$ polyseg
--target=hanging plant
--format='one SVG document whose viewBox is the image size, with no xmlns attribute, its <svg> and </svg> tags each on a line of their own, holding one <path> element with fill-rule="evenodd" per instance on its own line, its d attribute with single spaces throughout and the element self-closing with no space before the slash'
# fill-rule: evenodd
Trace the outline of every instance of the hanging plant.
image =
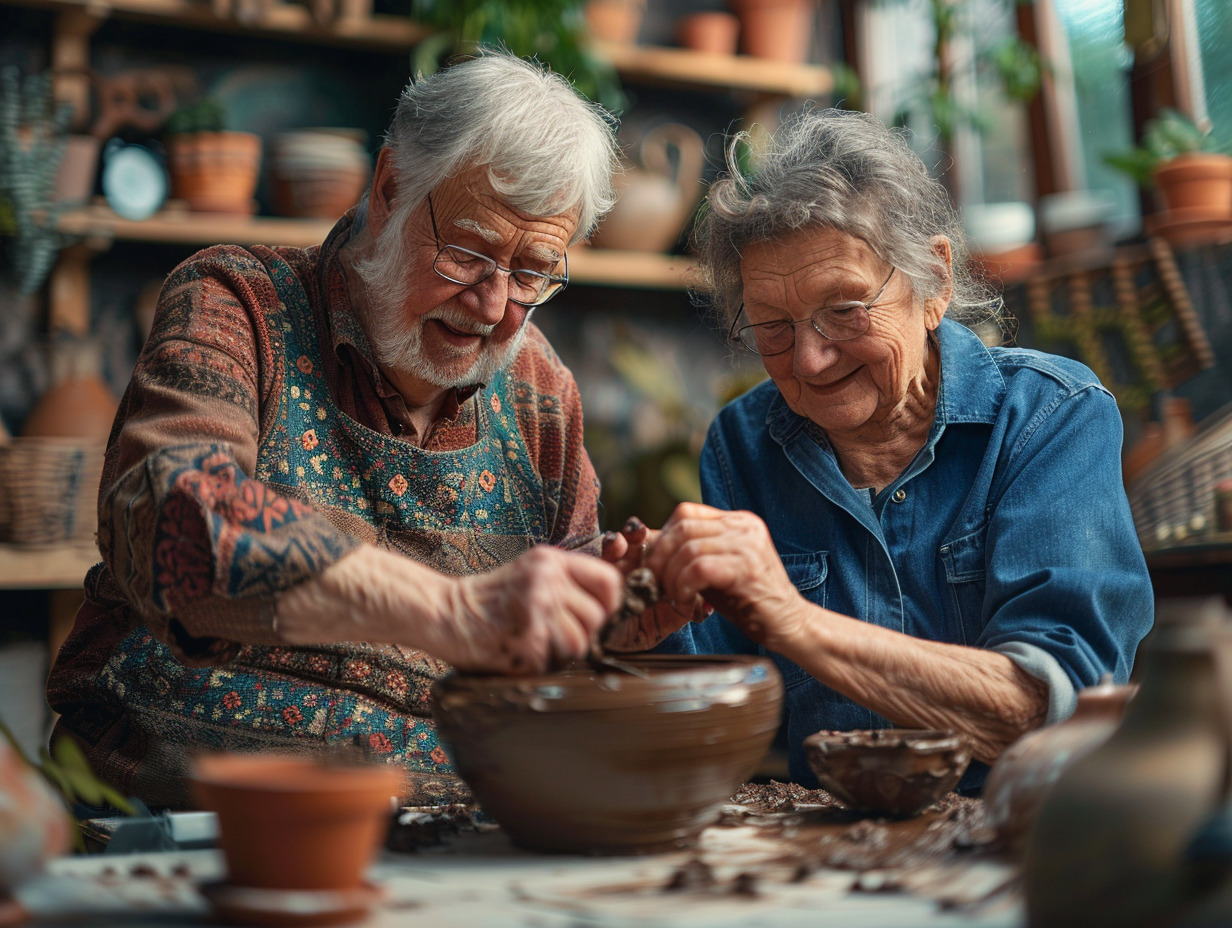
<svg viewBox="0 0 1232 928">
<path fill-rule="evenodd" d="M 54 101 L 50 74 L 44 73 L 21 77 L 17 67 L 8 67 L 0 71 L 0 268 L 21 293 L 33 293 L 41 287 L 65 241 L 56 225 L 65 206 L 56 202 L 55 190 L 56 175 L 66 147 L 71 107 Z"/>
</svg>

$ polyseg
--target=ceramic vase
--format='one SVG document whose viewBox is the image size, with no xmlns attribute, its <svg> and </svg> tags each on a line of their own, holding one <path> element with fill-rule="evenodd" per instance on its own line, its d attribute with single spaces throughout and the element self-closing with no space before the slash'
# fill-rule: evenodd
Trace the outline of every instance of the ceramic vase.
<svg viewBox="0 0 1232 928">
<path fill-rule="evenodd" d="M 602 248 L 658 252 L 670 250 L 678 240 L 702 194 L 701 177 L 704 166 L 704 145 L 696 132 L 684 125 L 671 123 L 658 126 L 646 133 L 638 147 L 638 164 L 631 165 L 614 179 L 618 197 L 617 203 L 592 235 L 591 244 Z"/>
<path fill-rule="evenodd" d="M 13 888 L 40 872 L 52 858 L 68 852 L 70 843 L 70 820 L 67 810 L 40 775 L 21 758 L 4 739 L 0 738 L 0 905 L 7 889 Z"/>
<path fill-rule="evenodd" d="M 1078 692 L 1076 710 L 1067 720 L 1035 730 L 1021 737 L 1002 753 L 990 771 L 983 792 L 987 825 L 995 830 L 1000 847 L 1016 855 L 1021 853 L 1026 836 L 1047 793 L 1065 770 L 1105 742 L 1121 723 L 1127 705 L 1137 690 L 1137 685 L 1116 685 L 1108 679 Z"/>
<path fill-rule="evenodd" d="M 1028 928 L 1129 928 L 1170 923 L 1177 913 L 1192 903 L 1192 888 L 1185 858 L 1191 840 L 1221 804 L 1228 765 L 1229 733 L 1225 719 L 1230 694 L 1224 678 L 1232 652 L 1222 600 L 1161 600 L 1157 623 L 1143 648 L 1139 691 L 1128 707 L 1122 724 L 1107 741 L 1064 771 L 1047 795 L 1028 838 L 1023 867 Z"/>
</svg>

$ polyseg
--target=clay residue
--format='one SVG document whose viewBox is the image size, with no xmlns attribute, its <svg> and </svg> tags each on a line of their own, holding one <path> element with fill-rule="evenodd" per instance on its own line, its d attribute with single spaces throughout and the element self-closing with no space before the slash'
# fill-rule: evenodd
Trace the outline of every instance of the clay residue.
<svg viewBox="0 0 1232 928">
<path fill-rule="evenodd" d="M 652 571 L 646 567 L 639 567 L 630 572 L 625 581 L 619 615 L 620 620 L 637 617 L 657 603 L 661 595 L 657 579 Z"/>
<path fill-rule="evenodd" d="M 982 801 L 950 793 L 917 817 L 906 819 L 881 817 L 843 809 L 823 790 L 807 790 L 795 784 L 772 782 L 768 784 L 747 784 L 735 794 L 720 825 L 740 825 L 774 829 L 781 850 L 776 863 L 792 863 L 807 870 L 826 868 L 857 871 L 918 867 L 959 861 L 988 846 L 993 836 L 985 825 Z"/>
</svg>

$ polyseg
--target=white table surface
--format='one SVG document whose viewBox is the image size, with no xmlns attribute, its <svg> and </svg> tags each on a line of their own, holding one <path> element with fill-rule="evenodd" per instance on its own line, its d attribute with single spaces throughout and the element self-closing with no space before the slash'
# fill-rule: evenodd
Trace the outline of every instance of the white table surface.
<svg viewBox="0 0 1232 928">
<path fill-rule="evenodd" d="M 1019 898 L 1013 890 L 998 893 L 1015 875 L 1009 865 L 989 861 L 857 874 L 850 871 L 819 869 L 800 879 L 795 866 L 785 860 L 775 830 L 741 825 L 707 828 L 697 849 L 636 857 L 594 857 L 538 854 L 514 848 L 500 830 L 448 834 L 441 845 L 405 852 L 383 851 L 371 870 L 371 880 L 384 888 L 385 898 L 360 925 L 372 928 L 428 924 L 436 928 L 633 928 L 744 928 L 754 926 L 826 928 L 1019 928 L 1026 923 Z M 35 915 L 34 924 L 81 926 L 83 916 L 100 925 L 172 928 L 208 923 L 210 910 L 196 886 L 226 875 L 220 852 L 213 849 L 159 854 L 70 857 L 55 861 L 46 876 L 19 889 L 17 896 Z M 665 888 L 682 864 L 696 858 L 711 864 L 714 881 L 704 888 L 672 891 Z M 742 873 L 751 875 L 756 889 L 751 895 L 732 892 L 732 879 Z M 911 889 L 869 891 L 903 883 Z"/>
</svg>

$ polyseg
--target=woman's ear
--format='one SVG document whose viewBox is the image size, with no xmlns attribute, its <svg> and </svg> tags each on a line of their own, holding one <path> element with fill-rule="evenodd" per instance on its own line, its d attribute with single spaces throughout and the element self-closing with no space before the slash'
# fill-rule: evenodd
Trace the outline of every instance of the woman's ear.
<svg viewBox="0 0 1232 928">
<path fill-rule="evenodd" d="M 389 147 L 382 147 L 379 151 L 369 192 L 368 213 L 367 221 L 371 233 L 374 237 L 381 232 L 392 211 L 392 202 L 396 189 L 397 170 L 393 164 Z"/>
<path fill-rule="evenodd" d="M 944 279 L 939 281 L 941 288 L 938 294 L 925 300 L 924 307 L 927 327 L 930 331 L 936 329 L 945 313 L 953 294 L 952 252 L 949 238 L 940 234 L 930 239 L 933 249 L 938 258 L 938 270 L 939 278 L 943 273 Z"/>
</svg>

